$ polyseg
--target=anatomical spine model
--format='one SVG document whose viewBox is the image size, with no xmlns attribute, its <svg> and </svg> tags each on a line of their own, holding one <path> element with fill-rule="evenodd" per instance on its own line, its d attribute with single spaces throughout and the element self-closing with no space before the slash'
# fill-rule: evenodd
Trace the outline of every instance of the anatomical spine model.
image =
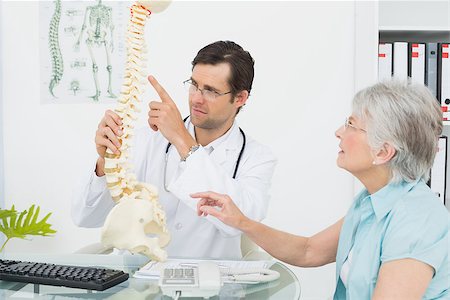
<svg viewBox="0 0 450 300">
<path fill-rule="evenodd" d="M 128 163 L 131 144 L 131 139 L 133 135 L 133 122 L 136 118 L 134 114 L 138 113 L 139 98 L 143 91 L 145 80 L 145 68 L 146 62 L 144 56 L 146 49 L 144 38 L 144 26 L 147 18 L 150 14 L 164 10 L 168 5 L 169 1 L 141 1 L 135 3 L 131 8 L 131 17 L 127 29 L 126 39 L 127 49 L 127 58 L 123 84 L 116 113 L 122 118 L 123 128 L 123 135 L 120 137 L 121 141 L 120 154 L 116 155 L 108 149 L 105 155 L 105 170 L 107 185 L 116 204 L 107 217 L 102 230 L 102 242 L 104 246 L 130 250 L 133 253 L 141 253 L 155 260 L 162 261 L 167 258 L 167 254 L 162 248 L 168 244 L 170 236 L 166 228 L 166 220 L 165 213 L 158 201 L 158 190 L 153 186 L 146 183 L 138 182 Z M 153 237 L 146 236 L 151 233 Z"/>
<path fill-rule="evenodd" d="M 55 0 L 55 10 L 50 23 L 49 34 L 49 47 L 52 65 L 52 73 L 49 85 L 49 91 L 51 95 L 55 97 L 53 89 L 58 85 L 62 78 L 63 74 L 64 65 L 59 43 L 59 26 L 61 15 L 61 0 Z"/>
</svg>

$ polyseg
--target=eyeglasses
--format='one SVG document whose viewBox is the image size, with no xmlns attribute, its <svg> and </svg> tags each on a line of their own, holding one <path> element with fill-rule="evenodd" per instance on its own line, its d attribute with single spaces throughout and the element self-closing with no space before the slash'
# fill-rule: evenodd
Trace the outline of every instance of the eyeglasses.
<svg viewBox="0 0 450 300">
<path fill-rule="evenodd" d="M 349 119 L 348 116 L 345 120 L 344 127 L 345 131 L 348 127 L 354 128 L 352 129 L 360 130 L 364 132 L 367 132 L 367 130 L 363 129 L 352 124 L 351 124 Z"/>
<path fill-rule="evenodd" d="M 213 101 L 218 97 L 229 94 L 233 91 L 231 91 L 223 93 L 219 93 L 213 90 L 207 89 L 200 89 L 197 85 L 197 84 L 193 82 L 191 81 L 193 80 L 189 79 L 183 82 L 183 84 L 185 88 L 189 93 L 191 95 L 195 94 L 198 90 L 202 94 L 203 98 L 208 101 Z"/>
</svg>

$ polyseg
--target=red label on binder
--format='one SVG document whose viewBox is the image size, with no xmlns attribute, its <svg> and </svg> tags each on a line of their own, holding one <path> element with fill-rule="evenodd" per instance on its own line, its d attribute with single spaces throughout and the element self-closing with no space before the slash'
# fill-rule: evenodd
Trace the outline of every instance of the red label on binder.
<svg viewBox="0 0 450 300">
<path fill-rule="evenodd" d="M 442 53 L 442 57 L 445 58 L 449 58 L 449 53 Z"/>
<path fill-rule="evenodd" d="M 417 52 L 412 52 L 412 57 L 416 58 L 419 57 L 419 53 Z"/>
<path fill-rule="evenodd" d="M 416 48 L 420 45 L 417 44 L 412 44 L 412 47 Z"/>
<path fill-rule="evenodd" d="M 448 107 L 446 106 L 442 106 L 441 108 L 442 112 L 447 112 L 448 111 Z"/>
<path fill-rule="evenodd" d="M 449 48 L 449 44 L 442 44 L 442 47 L 445 48 Z"/>
<path fill-rule="evenodd" d="M 386 57 L 386 54 L 382 53 L 380 53 L 379 52 L 378 57 Z"/>
</svg>

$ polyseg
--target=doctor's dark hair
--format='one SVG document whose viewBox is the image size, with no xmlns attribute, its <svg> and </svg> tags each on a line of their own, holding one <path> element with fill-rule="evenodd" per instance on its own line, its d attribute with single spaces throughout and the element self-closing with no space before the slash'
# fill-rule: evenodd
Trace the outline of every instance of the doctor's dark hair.
<svg viewBox="0 0 450 300">
<path fill-rule="evenodd" d="M 222 63 L 227 63 L 230 65 L 231 75 L 228 81 L 233 97 L 242 90 L 247 90 L 249 94 L 250 94 L 254 77 L 254 61 L 249 52 L 244 50 L 241 46 L 231 41 L 217 41 L 206 46 L 199 51 L 192 62 L 192 69 L 198 64 L 205 64 L 216 65 Z"/>
<path fill-rule="evenodd" d="M 422 178 L 427 182 L 438 147 L 438 141 L 443 129 L 442 112 L 437 100 L 423 84 L 416 84 L 409 81 L 390 80 L 378 83 L 357 93 L 353 100 L 353 114 L 364 122 L 367 128 L 367 135 L 369 146 L 374 150 L 380 150 L 386 142 L 394 147 L 396 152 L 393 158 L 389 161 L 388 166 L 392 173 L 391 182 L 399 182 L 403 180 L 410 182 Z"/>
</svg>

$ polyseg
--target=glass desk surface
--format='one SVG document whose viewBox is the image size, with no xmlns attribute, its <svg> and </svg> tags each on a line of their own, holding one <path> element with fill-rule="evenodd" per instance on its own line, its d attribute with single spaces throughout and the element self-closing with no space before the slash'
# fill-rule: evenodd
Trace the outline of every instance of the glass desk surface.
<svg viewBox="0 0 450 300">
<path fill-rule="evenodd" d="M 122 270 L 130 274 L 130 279 L 104 291 L 93 291 L 71 288 L 10 282 L 0 280 L 0 299 L 119 299 L 132 300 L 143 299 L 147 300 L 154 299 L 172 299 L 161 294 L 157 280 L 141 279 L 133 278 L 134 272 L 149 261 L 146 257 L 139 255 L 110 255 L 88 254 L 41 254 L 19 253 L 6 253 L 0 255 L 0 259 L 8 259 L 69 265 L 103 267 Z M 282 300 L 289 299 L 299 299 L 301 290 L 299 282 L 294 273 L 281 263 L 277 262 L 270 268 L 280 273 L 280 278 L 269 283 L 251 284 L 224 284 L 219 295 L 209 299 L 278 299 Z M 202 298 L 184 298 L 180 299 L 204 299 Z"/>
</svg>

